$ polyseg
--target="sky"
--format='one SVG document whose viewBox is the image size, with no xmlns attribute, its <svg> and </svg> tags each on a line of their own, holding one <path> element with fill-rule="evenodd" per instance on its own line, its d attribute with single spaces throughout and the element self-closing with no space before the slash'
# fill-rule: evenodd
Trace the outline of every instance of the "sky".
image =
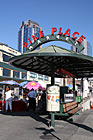
<svg viewBox="0 0 93 140">
<path fill-rule="evenodd" d="M 57 29 L 58 30 L 61 26 L 63 34 L 68 28 L 71 29 L 71 36 L 75 31 L 79 32 L 79 37 L 83 34 L 90 43 L 92 47 L 93 45 L 93 0 L 48 0 L 4 0 L 0 0 L 0 42 L 6 44 L 11 47 L 15 49 L 18 49 L 18 32 L 23 21 L 29 20 L 29 19 L 38 23 L 40 28 L 41 26 L 45 35 L 47 35 L 51 34 L 51 29 L 52 27 L 56 27 Z M 53 42 L 45 44 L 47 46 L 49 46 L 51 43 L 58 46 L 64 47 L 69 49 L 69 45 L 60 41 L 61 42 Z"/>
</svg>

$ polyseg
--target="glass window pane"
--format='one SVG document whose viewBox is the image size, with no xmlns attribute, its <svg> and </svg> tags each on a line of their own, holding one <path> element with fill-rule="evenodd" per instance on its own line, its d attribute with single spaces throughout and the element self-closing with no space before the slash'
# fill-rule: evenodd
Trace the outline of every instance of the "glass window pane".
<svg viewBox="0 0 93 140">
<path fill-rule="evenodd" d="M 19 78 L 19 72 L 13 71 L 13 78 Z"/>
<path fill-rule="evenodd" d="M 38 75 L 38 79 L 43 80 L 43 75 L 39 74 Z"/>
<path fill-rule="evenodd" d="M 9 56 L 5 54 L 3 54 L 3 60 L 4 62 L 8 62 L 11 57 L 12 56 Z"/>
<path fill-rule="evenodd" d="M 30 77 L 32 78 L 36 78 L 37 77 L 36 73 L 30 72 Z"/>
<path fill-rule="evenodd" d="M 27 79 L 27 74 L 26 73 L 22 73 L 22 79 Z"/>
<path fill-rule="evenodd" d="M 44 76 L 44 80 L 47 81 L 49 81 L 49 77 L 48 76 Z"/>
<path fill-rule="evenodd" d="M 6 69 L 3 68 L 3 76 L 9 76 L 10 78 L 10 70 Z"/>
</svg>

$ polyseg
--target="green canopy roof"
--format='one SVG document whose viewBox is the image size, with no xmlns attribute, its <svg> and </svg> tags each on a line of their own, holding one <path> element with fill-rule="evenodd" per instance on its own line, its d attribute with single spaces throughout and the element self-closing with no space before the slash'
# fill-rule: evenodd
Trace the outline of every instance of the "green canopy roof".
<svg viewBox="0 0 93 140">
<path fill-rule="evenodd" d="M 67 50 L 63 48 L 55 46 L 56 45 L 50 45 L 52 46 L 45 47 L 38 50 L 31 51 L 21 55 L 13 57 L 10 59 L 9 63 L 14 66 L 18 68 L 24 69 L 28 71 L 32 71 L 37 73 L 49 76 L 51 76 L 51 70 L 53 65 L 54 67 L 54 71 L 56 71 L 55 73 L 55 77 L 66 77 L 68 75 L 72 76 L 71 75 L 71 74 L 75 76 L 77 78 L 89 77 L 93 77 L 93 57 L 88 56 L 83 54 L 74 52 L 70 50 Z M 58 73 L 56 72 L 60 69 L 62 69 L 63 70 Z"/>
</svg>

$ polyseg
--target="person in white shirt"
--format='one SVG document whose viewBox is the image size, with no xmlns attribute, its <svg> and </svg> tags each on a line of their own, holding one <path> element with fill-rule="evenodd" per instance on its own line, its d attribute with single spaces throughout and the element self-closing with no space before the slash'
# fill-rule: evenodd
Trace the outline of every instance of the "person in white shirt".
<svg viewBox="0 0 93 140">
<path fill-rule="evenodd" d="M 30 89 L 32 90 L 28 93 L 29 101 L 29 109 L 32 109 L 35 113 L 36 107 L 36 101 L 37 93 L 33 90 L 35 89 Z"/>
<path fill-rule="evenodd" d="M 6 87 L 5 97 L 6 105 L 6 113 L 8 110 L 8 104 L 11 112 L 12 112 L 12 96 L 13 90 L 9 90 L 11 89 L 8 87 Z"/>
</svg>

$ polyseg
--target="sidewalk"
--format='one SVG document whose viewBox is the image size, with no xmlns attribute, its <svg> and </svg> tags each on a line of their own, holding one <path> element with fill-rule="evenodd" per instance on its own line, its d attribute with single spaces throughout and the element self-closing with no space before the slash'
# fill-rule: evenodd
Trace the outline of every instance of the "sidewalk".
<svg viewBox="0 0 93 140">
<path fill-rule="evenodd" d="M 31 116 L 29 112 L 22 112 L 2 113 L 1 111 L 0 116 L 0 140 L 44 140 L 42 139 L 49 140 L 93 140 L 93 110 L 86 110 L 88 111 L 80 112 L 80 115 L 74 115 L 73 117 L 74 121 L 72 122 L 68 122 L 61 120 L 55 120 L 55 128 L 49 128 L 48 125 L 49 120 L 47 117 L 47 115 L 37 116 L 35 114 L 31 114 Z"/>
</svg>

